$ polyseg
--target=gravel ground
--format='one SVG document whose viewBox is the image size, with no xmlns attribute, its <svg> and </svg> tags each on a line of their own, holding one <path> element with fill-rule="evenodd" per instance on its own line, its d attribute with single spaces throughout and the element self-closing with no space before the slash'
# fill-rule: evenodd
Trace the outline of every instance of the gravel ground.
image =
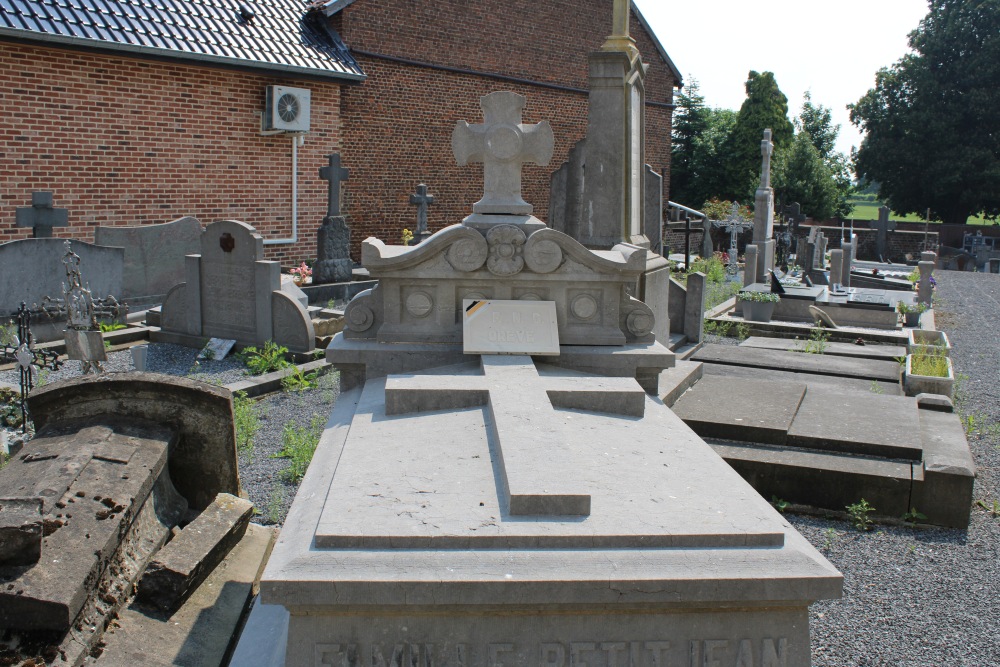
<svg viewBox="0 0 1000 667">
<path fill-rule="evenodd" d="M 872 533 L 858 533 L 845 521 L 790 515 L 789 521 L 833 562 L 846 578 L 843 599 L 819 602 L 810 609 L 814 664 L 818 667 L 873 667 L 877 666 L 984 667 L 1000 665 L 1000 518 L 976 505 L 968 531 L 878 525 Z M 936 324 L 948 333 L 954 347 L 952 355 L 960 381 L 958 408 L 964 419 L 971 416 L 975 423 L 968 440 L 978 469 L 974 498 L 990 506 L 1000 497 L 1000 356 L 996 331 L 1000 323 L 1000 275 L 937 271 Z"/>
</svg>

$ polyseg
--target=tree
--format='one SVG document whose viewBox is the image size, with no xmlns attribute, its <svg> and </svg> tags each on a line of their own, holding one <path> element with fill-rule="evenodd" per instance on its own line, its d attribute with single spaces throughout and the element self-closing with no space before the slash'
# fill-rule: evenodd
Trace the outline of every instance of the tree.
<svg viewBox="0 0 1000 667">
<path fill-rule="evenodd" d="M 671 200 L 696 208 L 722 190 L 725 178 L 723 146 L 735 122 L 736 113 L 730 110 L 710 108 L 705 105 L 705 101 L 700 92 L 697 80 L 690 77 L 686 92 L 678 95 L 678 106 L 675 116 L 673 131 L 670 193 Z"/>
<path fill-rule="evenodd" d="M 787 116 L 788 110 L 787 98 L 779 89 L 773 73 L 750 71 L 745 85 L 747 96 L 738 113 L 735 124 L 725 143 L 725 158 L 728 165 L 725 189 L 720 194 L 727 199 L 736 199 L 742 202 L 752 201 L 754 193 L 760 181 L 761 155 L 760 148 L 764 130 L 770 127 L 776 155 L 790 146 L 794 135 L 794 129 Z"/>
<path fill-rule="evenodd" d="M 841 126 L 832 123 L 832 111 L 827 107 L 813 104 L 810 91 L 805 91 L 803 98 L 803 106 L 794 124 L 799 131 L 807 133 L 819 156 L 829 173 L 829 178 L 833 179 L 836 196 L 834 204 L 829 217 L 834 216 L 847 217 L 853 211 L 848 199 L 853 189 L 852 180 L 847 156 L 834 150 Z M 813 217 L 820 218 L 818 214 L 808 211 Z M 814 176 L 819 173 L 814 171 Z"/>
<path fill-rule="evenodd" d="M 851 120 L 865 135 L 855 161 L 858 178 L 879 181 L 879 194 L 897 213 L 921 213 L 929 207 L 933 215 L 947 224 L 964 224 L 970 215 L 984 213 L 994 218 L 1000 210 L 1000 0 L 930 0 L 930 11 L 908 38 L 913 52 L 877 73 L 875 87 L 849 108 Z"/>
<path fill-rule="evenodd" d="M 820 154 L 810 133 L 803 129 L 796 136 L 790 148 L 779 155 L 776 160 L 773 183 L 777 197 L 783 202 L 798 202 L 801 206 L 802 212 L 819 220 L 826 220 L 834 215 L 838 201 L 838 190 L 836 181 Z"/>
</svg>

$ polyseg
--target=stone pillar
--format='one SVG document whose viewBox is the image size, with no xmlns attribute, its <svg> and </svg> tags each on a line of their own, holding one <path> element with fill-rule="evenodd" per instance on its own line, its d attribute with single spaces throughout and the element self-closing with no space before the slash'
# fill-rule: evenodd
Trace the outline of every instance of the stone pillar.
<svg viewBox="0 0 1000 667">
<path fill-rule="evenodd" d="M 843 258 L 842 274 L 840 280 L 840 285 L 846 289 L 850 287 L 851 283 L 851 278 L 850 273 L 856 245 L 856 242 L 849 242 L 847 243 L 842 243 L 842 249 L 844 253 Z"/>
<path fill-rule="evenodd" d="M 920 274 L 917 299 L 918 303 L 922 303 L 930 307 L 932 303 L 933 288 L 930 281 L 936 264 L 936 255 L 932 252 L 923 252 L 918 267 Z"/>
<path fill-rule="evenodd" d="M 704 321 L 706 276 L 702 273 L 696 272 L 688 276 L 686 290 L 683 331 L 688 343 L 694 343 L 701 342 L 703 338 Z"/>
<path fill-rule="evenodd" d="M 816 263 L 814 267 L 820 270 L 825 270 L 825 257 L 828 241 L 824 233 L 820 232 L 817 238 L 817 249 L 815 259 Z"/>
<path fill-rule="evenodd" d="M 841 284 L 843 272 L 843 261 L 844 253 L 843 249 L 834 249 L 829 253 L 831 254 L 830 265 L 830 279 L 831 285 L 835 288 Z"/>
<path fill-rule="evenodd" d="M 749 243 L 745 248 L 745 265 L 743 275 L 743 286 L 746 287 L 756 282 L 761 282 L 757 280 L 757 267 L 760 262 L 758 258 L 758 246 Z M 738 315 L 742 315 L 742 303 L 738 298 L 735 305 L 734 314 Z"/>
</svg>

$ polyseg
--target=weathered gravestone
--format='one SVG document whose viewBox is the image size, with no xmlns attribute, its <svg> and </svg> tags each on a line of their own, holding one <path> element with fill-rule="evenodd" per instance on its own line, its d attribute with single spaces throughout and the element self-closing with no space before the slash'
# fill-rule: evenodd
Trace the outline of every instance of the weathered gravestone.
<svg viewBox="0 0 1000 667">
<path fill-rule="evenodd" d="M 186 281 L 172 288 L 163 302 L 160 331 L 150 332 L 153 342 L 168 342 L 202 348 L 209 338 L 234 339 L 240 345 L 260 346 L 270 339 L 294 352 L 309 352 L 316 346 L 313 327 L 300 291 L 289 282 L 282 283 L 279 262 L 263 260 L 263 240 L 250 225 L 236 221 L 218 221 L 207 226 L 201 237 L 201 254 L 186 256 Z"/>
<path fill-rule="evenodd" d="M 428 227 L 428 211 L 429 205 L 433 204 L 435 200 L 434 195 L 428 193 L 428 186 L 422 183 L 417 186 L 417 192 L 409 196 L 409 200 L 410 204 L 417 206 L 417 223 L 414 231 L 412 244 L 417 245 L 426 239 L 430 234 Z"/>
<path fill-rule="evenodd" d="M 341 213 L 341 183 L 349 179 L 349 170 L 341 167 L 340 155 L 335 153 L 328 156 L 329 164 L 319 170 L 320 178 L 328 182 L 328 211 L 318 232 L 318 257 L 313 269 L 313 283 L 320 284 L 351 281 L 353 264 L 350 258 L 350 230 L 345 217 Z"/>
<path fill-rule="evenodd" d="M 39 632 L 66 664 L 80 664 L 101 639 L 104 629 L 131 594 L 141 571 L 190 510 L 202 511 L 220 494 L 240 494 L 231 395 L 225 389 L 181 378 L 151 374 L 114 374 L 100 378 L 82 377 L 35 389 L 29 400 L 37 434 L 0 474 L 0 579 L 0 626 L 21 636 L 20 646 L 30 646 Z"/>
<path fill-rule="evenodd" d="M 137 305 L 148 305 L 161 303 L 168 291 L 185 280 L 185 256 L 199 252 L 202 229 L 200 222 L 194 217 L 186 216 L 168 223 L 125 227 L 96 227 L 94 240 L 97 245 L 120 247 L 124 249 L 121 299 L 129 304 L 134 313 Z"/>
<path fill-rule="evenodd" d="M 768 278 L 770 270 L 774 268 L 775 250 L 773 235 L 774 211 L 774 192 L 770 182 L 770 174 L 771 158 L 774 148 L 771 139 L 772 134 L 770 129 L 765 129 L 761 143 L 762 162 L 760 183 L 755 193 L 753 236 L 752 242 L 758 249 L 759 260 L 754 268 L 754 282 L 765 282 Z"/>
<path fill-rule="evenodd" d="M 484 215 L 445 229 L 413 249 L 366 240 L 361 260 L 380 285 L 353 300 L 344 314 L 348 329 L 334 337 L 326 356 L 341 372 L 343 390 L 260 583 L 264 603 L 282 605 L 290 612 L 285 664 L 594 665 L 740 664 L 797 667 L 809 664 L 808 605 L 815 599 L 840 595 L 841 579 L 836 570 L 655 397 L 661 371 L 674 365 L 674 355 L 652 337 L 653 311 L 626 293 L 644 271 L 646 250 L 622 243 L 598 254 L 552 228 L 486 222 Z M 501 356 L 463 354 L 463 326 L 490 300 L 502 300 L 510 319 L 496 323 L 507 344 Z M 549 302 L 555 308 L 559 355 L 531 358 L 524 348 L 536 324 L 521 327 L 511 311 L 519 300 Z"/>
<path fill-rule="evenodd" d="M 876 259 L 881 262 L 887 261 L 889 256 L 889 232 L 896 229 L 896 222 L 889 219 L 891 210 L 887 206 L 883 206 L 878 209 L 879 217 L 877 221 L 870 221 L 869 224 L 871 228 L 876 230 Z"/>
<path fill-rule="evenodd" d="M 53 203 L 54 199 L 52 191 L 32 192 L 32 207 L 17 207 L 16 212 L 16 227 L 32 227 L 34 238 L 51 238 L 53 227 L 68 227 L 68 209 L 54 208 Z"/>
</svg>

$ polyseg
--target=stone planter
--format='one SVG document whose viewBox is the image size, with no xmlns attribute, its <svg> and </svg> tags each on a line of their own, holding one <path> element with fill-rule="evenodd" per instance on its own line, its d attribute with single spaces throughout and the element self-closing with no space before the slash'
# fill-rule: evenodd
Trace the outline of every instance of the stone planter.
<svg viewBox="0 0 1000 667">
<path fill-rule="evenodd" d="M 945 357 L 947 365 L 947 377 L 919 375 L 912 374 L 912 366 L 913 354 L 907 354 L 904 376 L 904 391 L 907 396 L 915 396 L 922 393 L 938 394 L 952 397 L 954 388 L 954 368 L 950 357 Z"/>
<path fill-rule="evenodd" d="M 912 354 L 919 351 L 936 350 L 945 355 L 950 356 L 951 345 L 947 336 L 943 331 L 926 330 L 918 329 L 912 329 L 908 331 L 907 354 Z"/>
<path fill-rule="evenodd" d="M 763 302 L 742 301 L 743 318 L 747 321 L 760 322 L 766 323 L 771 321 L 775 305 L 777 305 L 773 302 Z"/>
</svg>

